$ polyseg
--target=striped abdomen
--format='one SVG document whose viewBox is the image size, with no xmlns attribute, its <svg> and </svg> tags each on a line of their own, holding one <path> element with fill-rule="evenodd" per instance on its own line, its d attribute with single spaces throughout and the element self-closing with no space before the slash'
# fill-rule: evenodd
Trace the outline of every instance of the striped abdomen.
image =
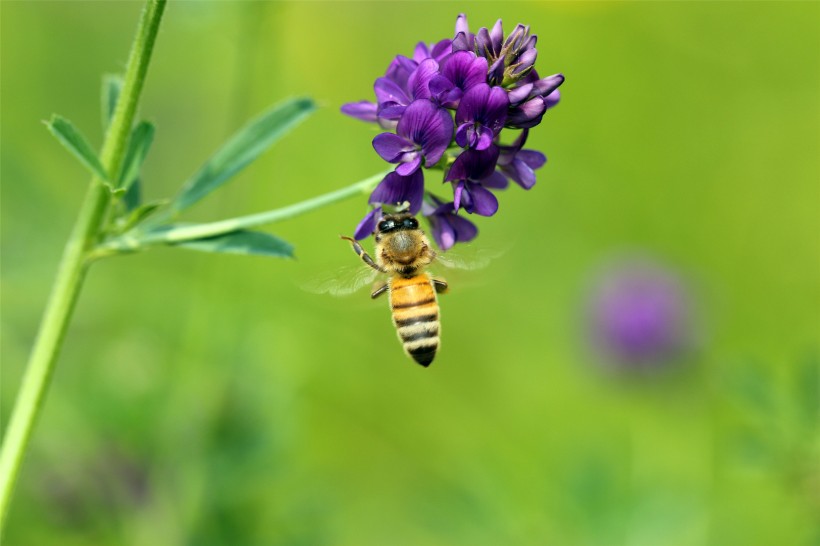
<svg viewBox="0 0 820 546">
<path fill-rule="evenodd" d="M 390 299 L 393 321 L 405 350 L 410 357 L 423 366 L 428 366 L 433 360 L 439 345 L 439 314 L 435 290 L 431 280 L 425 273 L 411 278 L 394 277 L 390 282 Z"/>
</svg>

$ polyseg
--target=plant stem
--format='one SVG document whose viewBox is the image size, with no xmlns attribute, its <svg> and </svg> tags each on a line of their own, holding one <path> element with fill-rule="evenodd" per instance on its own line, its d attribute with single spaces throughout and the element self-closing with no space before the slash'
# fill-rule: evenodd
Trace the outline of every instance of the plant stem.
<svg viewBox="0 0 820 546">
<path fill-rule="evenodd" d="M 169 244 L 221 235 L 241 229 L 245 229 L 294 217 L 359 194 L 370 192 L 377 182 L 383 179 L 386 173 L 383 172 L 338 190 L 278 209 L 209 223 L 173 226 L 161 226 L 147 232 L 135 231 L 114 239 L 98 247 L 99 256 L 124 251 L 134 251 L 146 246 L 160 244 Z"/>
<path fill-rule="evenodd" d="M 101 224 L 110 201 L 110 192 L 99 178 L 95 177 L 91 182 L 72 232 L 64 250 L 54 283 L 11 416 L 0 452 L 0 536 L 5 526 L 4 522 L 22 460 L 30 439 L 33 428 L 43 404 L 44 395 L 87 269 L 87 253 L 97 242 Z M 101 150 L 100 159 L 111 179 L 119 172 L 165 4 L 165 0 L 148 0 L 143 11 L 136 36 L 129 57 L 123 88 Z"/>
</svg>

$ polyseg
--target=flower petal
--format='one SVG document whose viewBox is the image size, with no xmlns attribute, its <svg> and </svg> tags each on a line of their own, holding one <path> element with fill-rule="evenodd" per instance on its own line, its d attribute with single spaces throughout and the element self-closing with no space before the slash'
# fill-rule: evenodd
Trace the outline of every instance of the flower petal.
<svg viewBox="0 0 820 546">
<path fill-rule="evenodd" d="M 368 101 L 360 101 L 358 102 L 344 104 L 341 108 L 341 112 L 347 115 L 364 121 L 371 122 L 377 121 L 377 106 L 375 103 Z"/>
<path fill-rule="evenodd" d="M 354 232 L 354 239 L 361 240 L 366 238 L 372 234 L 375 230 L 378 218 L 381 216 L 381 207 L 376 207 L 365 216 L 357 226 Z"/>
<path fill-rule="evenodd" d="M 531 83 L 527 83 L 512 89 L 508 91 L 508 100 L 512 105 L 516 105 L 521 102 L 529 98 L 533 89 L 534 85 Z"/>
<path fill-rule="evenodd" d="M 456 123 L 461 124 L 468 122 L 477 122 L 489 128 L 496 134 L 502 129 L 506 120 L 508 105 L 507 93 L 501 87 L 491 87 L 486 84 L 480 84 L 473 87 L 464 94 L 455 115 Z"/>
<path fill-rule="evenodd" d="M 487 60 L 482 57 L 478 57 L 471 51 L 462 50 L 454 53 L 443 61 L 441 67 L 441 74 L 453 83 L 458 88 L 466 91 L 478 84 L 486 83 L 487 79 Z"/>
<path fill-rule="evenodd" d="M 465 35 L 469 34 L 469 27 L 466 15 L 464 13 L 460 13 L 457 17 L 455 28 L 455 34 L 464 33 Z"/>
<path fill-rule="evenodd" d="M 470 221 L 456 214 L 450 214 L 447 218 L 451 227 L 455 233 L 455 242 L 468 242 L 474 239 L 478 232 L 478 228 Z"/>
<path fill-rule="evenodd" d="M 398 162 L 402 155 L 409 151 L 413 151 L 415 147 L 412 143 L 399 136 L 392 133 L 381 133 L 374 138 L 372 144 L 377 153 L 386 161 L 393 163 Z"/>
<path fill-rule="evenodd" d="M 483 216 L 491 216 L 495 214 L 499 207 L 498 201 L 494 194 L 490 191 L 478 184 L 468 183 L 472 211 L 468 209 L 469 212 L 474 212 Z"/>
<path fill-rule="evenodd" d="M 495 170 L 491 175 L 485 178 L 480 181 L 482 186 L 486 188 L 501 189 L 506 189 L 509 185 L 508 179 L 501 173 Z"/>
<path fill-rule="evenodd" d="M 396 172 L 389 173 L 385 177 L 373 191 L 369 199 L 370 204 L 375 204 L 395 205 L 400 204 L 406 201 L 410 203 L 409 213 L 416 214 L 420 209 L 422 204 L 424 191 L 424 179 L 422 170 L 418 169 L 409 176 L 402 176 Z"/>
<path fill-rule="evenodd" d="M 530 128 L 539 124 L 546 109 L 546 105 L 544 101 L 539 95 L 510 110 L 506 121 L 506 127 L 517 128 Z"/>
<path fill-rule="evenodd" d="M 374 84 L 374 90 L 379 104 L 390 102 L 392 102 L 403 105 L 406 105 L 410 103 L 410 99 L 404 90 L 394 81 L 386 77 L 379 77 Z"/>
<path fill-rule="evenodd" d="M 434 45 L 431 49 L 430 53 L 430 57 L 434 59 L 439 62 L 445 57 L 451 53 L 452 40 L 448 39 L 443 39 Z"/>
<path fill-rule="evenodd" d="M 544 101 L 547 109 L 551 108 L 558 104 L 560 100 L 560 90 L 555 90 L 546 97 L 545 97 Z"/>
<path fill-rule="evenodd" d="M 474 146 L 476 150 L 484 150 L 488 148 L 493 143 L 494 134 L 492 130 L 487 127 L 482 125 L 478 129 L 477 134 L 477 138 L 475 140 Z"/>
<path fill-rule="evenodd" d="M 416 153 L 411 155 L 406 153 L 405 158 L 410 160 L 403 162 L 396 167 L 395 172 L 402 176 L 408 176 L 415 172 L 417 172 L 421 164 L 421 154 Z"/>
<path fill-rule="evenodd" d="M 533 169 L 537 169 L 543 166 L 547 160 L 546 156 L 541 152 L 534 150 L 521 150 L 516 154 L 516 158 L 524 162 L 529 167 Z"/>
<path fill-rule="evenodd" d="M 425 160 L 425 164 L 429 167 L 438 162 L 452 140 L 454 127 L 451 115 L 447 110 L 439 107 L 428 99 L 419 99 L 409 105 L 398 124 L 397 133 L 403 137 L 421 147 Z"/>
<path fill-rule="evenodd" d="M 499 149 L 495 144 L 484 150 L 480 151 L 472 149 L 464 150 L 455 160 L 447 174 L 444 181 L 469 180 L 480 180 L 487 177 L 492 174 L 499 156 Z"/>
<path fill-rule="evenodd" d="M 408 81 L 408 85 L 412 92 L 414 99 L 425 98 L 430 98 L 431 94 L 429 87 L 430 82 L 439 72 L 439 65 L 434 59 L 426 59 L 420 63 L 418 67 L 411 75 Z"/>
<path fill-rule="evenodd" d="M 502 20 L 498 19 L 489 34 L 491 39 L 492 45 L 492 49 L 495 54 L 499 53 L 501 49 L 503 38 L 503 31 Z"/>
<path fill-rule="evenodd" d="M 459 181 L 454 187 L 454 200 L 453 205 L 456 212 L 460 208 L 461 202 L 465 187 L 465 181 Z"/>
<path fill-rule="evenodd" d="M 562 73 L 558 73 L 538 80 L 533 83 L 534 89 L 534 95 L 540 95 L 544 97 L 550 94 L 558 88 L 566 80 Z"/>
</svg>

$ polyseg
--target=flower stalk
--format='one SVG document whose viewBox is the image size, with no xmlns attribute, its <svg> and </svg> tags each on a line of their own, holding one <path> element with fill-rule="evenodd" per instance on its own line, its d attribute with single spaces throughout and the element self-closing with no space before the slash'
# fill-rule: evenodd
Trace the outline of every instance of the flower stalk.
<svg viewBox="0 0 820 546">
<path fill-rule="evenodd" d="M 111 198 L 110 190 L 101 178 L 93 177 L 72 232 L 64 250 L 53 286 L 0 450 L 0 536 L 4 527 L 4 522 L 23 457 L 42 406 L 44 397 L 61 345 L 87 270 L 89 252 L 95 247 Z M 101 149 L 100 160 L 109 178 L 113 179 L 120 169 L 164 9 L 166 0 L 147 0 L 128 59 L 123 88 Z"/>
<path fill-rule="evenodd" d="M 137 251 L 149 246 L 161 244 L 170 244 L 216 236 L 292 218 L 356 195 L 369 193 L 384 177 L 386 173 L 382 172 L 335 191 L 324 194 L 284 207 L 263 212 L 213 222 L 196 224 L 161 226 L 144 232 L 138 228 L 99 245 L 91 257 L 95 258 L 123 252 Z"/>
</svg>

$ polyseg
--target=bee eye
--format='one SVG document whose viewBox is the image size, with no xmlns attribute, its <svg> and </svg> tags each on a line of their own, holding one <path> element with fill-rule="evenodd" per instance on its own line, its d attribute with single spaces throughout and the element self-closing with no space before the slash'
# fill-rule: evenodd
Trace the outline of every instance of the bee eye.
<svg viewBox="0 0 820 546">
<path fill-rule="evenodd" d="M 403 227 L 407 228 L 408 229 L 414 229 L 418 228 L 418 221 L 414 218 L 408 218 L 403 221 Z"/>
<path fill-rule="evenodd" d="M 380 232 L 387 232 L 392 230 L 395 229 L 395 222 L 392 220 L 384 220 L 378 224 L 378 228 Z"/>
</svg>

